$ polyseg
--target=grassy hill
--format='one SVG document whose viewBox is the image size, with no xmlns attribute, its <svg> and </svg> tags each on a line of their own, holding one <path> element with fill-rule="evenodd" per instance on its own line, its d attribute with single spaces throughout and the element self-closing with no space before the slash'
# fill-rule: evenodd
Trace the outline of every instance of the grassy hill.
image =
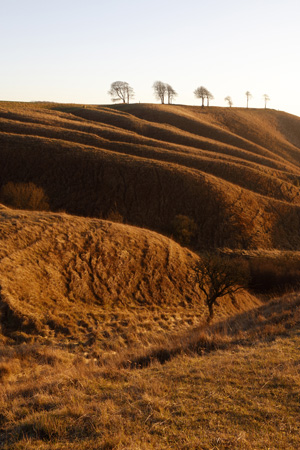
<svg viewBox="0 0 300 450">
<path fill-rule="evenodd" d="M 6 450 L 121 450 L 154 449 L 287 450 L 299 448 L 299 350 L 300 300 L 297 292 L 267 301 L 266 293 L 299 287 L 300 213 L 300 118 L 279 111 L 230 108 L 204 108 L 175 105 L 132 105 L 98 106 L 0 102 L 0 447 Z M 194 280 L 194 267 L 204 249 L 216 250 L 249 266 L 251 291 L 239 291 L 234 302 L 228 296 L 220 300 L 211 326 L 206 323 L 207 310 L 202 293 Z"/>
<path fill-rule="evenodd" d="M 188 243 L 194 249 L 210 247 L 300 249 L 300 240 L 298 234 L 300 213 L 299 206 L 299 162 L 300 118 L 280 112 L 267 110 L 249 110 L 234 108 L 205 108 L 169 105 L 120 105 L 108 107 L 49 104 L 13 104 L 1 102 L 0 107 L 0 174 L 2 186 L 9 182 L 32 182 L 43 188 L 49 200 L 51 210 L 92 217 L 108 218 L 117 213 L 125 223 L 148 228 L 178 239 L 178 231 L 173 227 L 178 215 L 186 216 L 196 225 Z"/>
<path fill-rule="evenodd" d="M 99 345 L 107 346 L 108 336 L 110 346 L 124 347 L 150 334 L 164 333 L 200 323 L 207 313 L 200 292 L 192 281 L 193 268 L 198 257 L 171 240 L 148 230 L 102 220 L 82 218 L 60 214 L 12 211 L 7 208 L 0 210 L 0 269 L 1 307 L 0 323 L 3 341 L 11 339 L 22 341 L 53 339 L 59 338 L 63 343 L 69 339 L 82 344 L 90 341 Z M 253 296 L 240 297 L 239 308 L 248 309 L 258 303 Z M 218 317 L 225 316 L 239 310 L 229 305 L 219 309 Z"/>
</svg>

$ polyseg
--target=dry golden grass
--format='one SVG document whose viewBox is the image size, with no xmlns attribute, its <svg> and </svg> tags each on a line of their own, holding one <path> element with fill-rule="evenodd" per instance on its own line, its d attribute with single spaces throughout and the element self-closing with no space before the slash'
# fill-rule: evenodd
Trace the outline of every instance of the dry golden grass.
<svg viewBox="0 0 300 450">
<path fill-rule="evenodd" d="M 0 445 L 4 450 L 194 449 L 289 450 L 299 448 L 299 324 L 299 296 L 295 293 L 264 304 L 246 291 L 239 293 L 236 307 L 225 297 L 216 311 L 216 320 L 209 328 L 205 323 L 207 312 L 197 286 L 191 282 L 191 274 L 198 255 L 150 229 L 172 236 L 191 249 L 218 248 L 233 256 L 241 254 L 250 259 L 254 273 L 257 279 L 259 273 L 287 281 L 297 278 L 291 259 L 299 266 L 299 178 L 300 118 L 274 111 L 151 105 L 122 105 L 111 107 L 0 102 L 0 172 L 2 193 L 0 211 Z M 36 186 L 52 212 L 29 212 L 29 203 L 10 204 L 28 211 L 11 210 L 5 191 L 21 193 L 20 201 L 26 197 L 24 186 Z"/>
<path fill-rule="evenodd" d="M 30 449 L 90 450 L 107 449 L 213 449 L 254 450 L 270 448 L 277 450 L 297 449 L 299 441 L 299 392 L 300 386 L 299 339 L 299 295 L 293 294 L 231 320 L 205 329 L 200 328 L 165 341 L 165 351 L 170 353 L 181 341 L 181 350 L 171 353 L 171 360 L 162 365 L 154 358 L 148 368 L 126 368 L 128 353 L 122 352 L 106 362 L 72 352 L 39 344 L 1 347 L 0 352 L 4 374 L 0 388 L 0 443 L 3 450 Z M 294 314 L 293 326 L 290 328 L 291 308 Z"/>
<path fill-rule="evenodd" d="M 189 216 L 196 224 L 197 232 L 189 244 L 193 248 L 213 247 L 298 249 L 300 245 L 298 234 L 300 213 L 299 178 L 299 118 L 271 110 L 248 110 L 236 108 L 203 108 L 169 105 L 122 105 L 110 107 L 49 104 L 18 104 L 1 102 L 0 107 L 0 120 L 1 132 L 0 173 L 3 185 L 9 182 L 32 182 L 44 189 L 53 212 L 63 210 L 73 214 L 106 218 L 113 212 L 121 217 L 124 222 L 152 229 L 168 235 L 174 235 L 172 225 L 177 215 Z"/>
<path fill-rule="evenodd" d="M 49 208 L 48 200 L 43 191 L 43 189 L 37 186 L 32 183 L 17 183 L 9 182 L 2 186 L 0 193 L 0 199 L 2 199 L 3 203 L 8 204 L 10 207 L 18 209 L 35 210 L 42 210 L 46 211 L 50 209 Z"/>
<path fill-rule="evenodd" d="M 5 209 L 0 211 L 0 226 L 1 316 L 2 338 L 29 342 L 33 340 L 45 341 L 59 339 L 66 345 L 80 345 L 82 351 L 93 344 L 104 351 L 125 348 L 137 342 L 147 343 L 151 339 L 163 334 L 194 326 L 205 320 L 206 308 L 197 287 L 191 281 L 191 275 L 198 256 L 181 247 L 173 241 L 156 233 L 130 226 L 96 219 L 89 219 L 57 214 L 14 211 Z M 239 303 L 239 308 L 248 309 L 258 302 L 248 294 L 247 301 L 243 298 Z M 226 300 L 223 307 L 218 310 L 219 318 L 236 311 L 235 307 L 226 305 Z"/>
</svg>

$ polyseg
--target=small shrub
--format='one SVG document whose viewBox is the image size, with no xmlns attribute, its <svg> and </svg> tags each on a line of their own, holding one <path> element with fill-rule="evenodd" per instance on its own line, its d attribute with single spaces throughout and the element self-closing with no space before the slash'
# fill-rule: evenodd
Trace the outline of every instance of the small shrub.
<svg viewBox="0 0 300 450">
<path fill-rule="evenodd" d="M 124 217 L 116 210 L 110 210 L 106 218 L 106 220 L 107 220 L 118 223 L 124 223 Z"/>
<path fill-rule="evenodd" d="M 45 211 L 49 210 L 49 205 L 47 196 L 45 194 L 43 189 L 30 182 L 28 183 L 19 183 L 9 182 L 1 187 L 0 198 L 3 203 L 13 208 L 20 209 Z"/>
<path fill-rule="evenodd" d="M 0 362 L 0 381 L 2 382 L 11 375 L 11 371 L 12 372 L 10 364 L 6 362 L 2 362 L 1 364 Z"/>
<path fill-rule="evenodd" d="M 172 223 L 172 227 L 175 239 L 179 241 L 181 244 L 185 245 L 189 245 L 194 237 L 196 236 L 197 230 L 197 226 L 194 220 L 188 216 L 179 214 L 180 215 L 176 215 Z"/>
</svg>

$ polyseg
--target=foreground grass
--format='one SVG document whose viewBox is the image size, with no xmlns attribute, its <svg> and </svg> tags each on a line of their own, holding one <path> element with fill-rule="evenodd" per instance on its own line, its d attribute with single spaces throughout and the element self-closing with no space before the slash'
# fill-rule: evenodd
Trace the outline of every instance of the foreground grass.
<svg viewBox="0 0 300 450">
<path fill-rule="evenodd" d="M 1 447 L 5 450 L 28 449 L 50 450 L 55 449 L 95 450 L 102 449 L 265 449 L 297 449 L 299 444 L 300 422 L 300 363 L 299 359 L 300 339 L 299 328 L 271 340 L 266 338 L 253 341 L 253 346 L 227 342 L 226 348 L 201 355 L 186 351 L 163 365 L 156 362 L 143 369 L 122 368 L 120 364 L 102 365 L 94 360 L 76 356 L 64 350 L 43 346 L 25 345 L 2 349 L 0 404 Z"/>
</svg>

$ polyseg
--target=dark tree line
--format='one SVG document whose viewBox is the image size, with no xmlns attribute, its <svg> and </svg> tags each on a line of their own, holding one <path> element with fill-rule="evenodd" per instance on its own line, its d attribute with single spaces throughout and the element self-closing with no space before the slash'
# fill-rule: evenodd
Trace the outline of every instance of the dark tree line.
<svg viewBox="0 0 300 450">
<path fill-rule="evenodd" d="M 120 81 L 116 81 L 111 84 L 110 91 L 109 89 L 108 93 L 112 98 L 112 102 L 118 102 L 129 103 L 132 98 L 134 98 L 134 91 L 132 87 L 126 82 Z M 168 104 L 172 104 L 174 99 L 178 95 L 177 93 L 170 84 L 159 81 L 155 81 L 153 85 L 154 94 L 157 100 L 164 104 L 166 100 Z M 202 107 L 206 106 L 205 105 L 205 100 L 208 107 L 210 104 L 210 100 L 215 99 L 211 92 L 207 90 L 204 86 L 200 86 L 194 90 L 194 95 L 202 101 Z M 251 93 L 247 90 L 245 94 L 247 101 L 247 109 L 249 106 L 249 102 L 252 97 Z M 224 100 L 226 101 L 229 107 L 232 107 L 233 103 L 231 96 L 227 96 Z M 264 107 L 267 108 L 267 104 L 270 99 L 270 97 L 266 94 L 263 95 L 264 103 Z"/>
</svg>

